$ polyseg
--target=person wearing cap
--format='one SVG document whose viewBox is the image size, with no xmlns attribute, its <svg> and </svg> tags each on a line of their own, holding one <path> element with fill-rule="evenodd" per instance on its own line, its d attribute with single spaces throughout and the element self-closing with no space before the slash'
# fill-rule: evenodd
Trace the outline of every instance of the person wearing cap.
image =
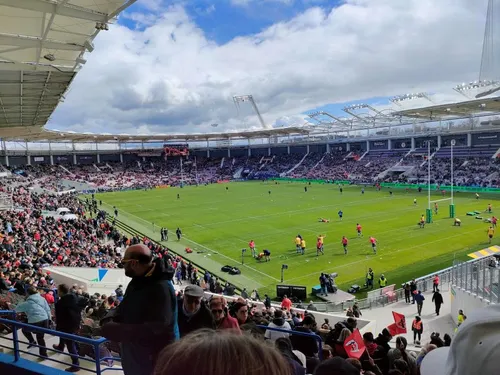
<svg viewBox="0 0 500 375">
<path fill-rule="evenodd" d="M 185 288 L 183 298 L 178 301 L 178 321 L 180 336 L 182 337 L 194 331 L 204 328 L 215 329 L 215 322 L 213 316 L 203 300 L 204 292 L 202 288 L 196 285 L 189 285 Z"/>
</svg>

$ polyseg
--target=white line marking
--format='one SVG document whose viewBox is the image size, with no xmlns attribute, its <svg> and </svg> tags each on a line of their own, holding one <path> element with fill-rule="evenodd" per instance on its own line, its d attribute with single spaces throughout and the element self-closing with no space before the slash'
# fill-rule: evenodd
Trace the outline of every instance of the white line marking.
<svg viewBox="0 0 500 375">
<path fill-rule="evenodd" d="M 484 227 L 476 230 L 445 237 L 440 238 L 440 239 L 422 244 L 416 245 L 411 247 L 407 247 L 403 249 L 393 251 L 386 255 L 391 255 L 409 250 L 420 247 L 420 246 L 427 245 L 439 242 L 453 238 L 458 237 L 469 234 L 473 232 L 484 231 Z M 327 272 L 336 270 L 342 268 L 349 267 L 366 261 L 368 259 L 362 259 L 357 261 L 345 264 L 338 265 L 337 267 L 329 269 L 322 272 Z M 318 274 L 318 271 L 313 273 L 290 279 L 287 279 L 287 282 L 298 280 Z M 381 254 L 377 254 L 377 256 L 379 255 Z"/>
<path fill-rule="evenodd" d="M 230 260 L 233 262 L 237 261 L 235 259 L 225 255 L 212 249 L 198 243 L 189 239 L 184 236 L 183 238 L 188 241 L 196 245 L 223 257 L 224 258 Z M 245 264 L 244 264 L 240 266 L 242 266 L 247 268 L 262 275 L 274 280 L 278 282 L 282 281 L 269 275 L 256 269 Z"/>
</svg>

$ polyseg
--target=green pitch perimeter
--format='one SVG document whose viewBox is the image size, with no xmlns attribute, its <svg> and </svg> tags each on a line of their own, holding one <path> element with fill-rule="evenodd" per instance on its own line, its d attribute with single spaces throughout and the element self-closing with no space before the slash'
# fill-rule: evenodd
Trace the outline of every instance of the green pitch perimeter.
<svg viewBox="0 0 500 375">
<path fill-rule="evenodd" d="M 344 289 L 355 283 L 362 285 L 367 268 L 373 268 L 377 279 L 383 272 L 390 283 L 398 284 L 452 265 L 454 259 L 465 260 L 467 253 L 487 246 L 486 223 L 472 217 L 465 216 L 466 211 L 484 211 L 490 202 L 493 206 L 493 212 L 500 210 L 500 203 L 492 197 L 476 200 L 473 193 L 457 193 L 455 198 L 456 214 L 462 221 L 462 227 L 454 227 L 448 215 L 448 201 L 439 202 L 439 214 L 434 217 L 434 222 L 421 229 L 416 225 L 427 206 L 427 192 L 396 190 L 391 198 L 387 189 L 379 191 L 367 186 L 363 196 L 360 187 L 346 187 L 341 195 L 338 186 L 314 184 L 305 193 L 303 183 L 248 182 L 204 186 L 97 194 L 96 199 L 102 199 L 104 208 L 111 212 L 111 205 L 119 208 L 119 219 L 159 241 L 158 227 L 165 226 L 170 230 L 170 241 L 164 244 L 182 254 L 187 245 L 195 251 L 186 257 L 220 275 L 220 267 L 226 264 L 240 267 L 242 274 L 231 279 L 236 285 L 274 294 L 276 284 L 280 283 L 281 264 L 289 265 L 284 275 L 285 284 L 317 286 L 319 272 L 338 272 L 337 283 Z M 267 263 L 254 261 L 247 250 L 242 266 L 241 248 L 246 248 L 252 238 L 258 250 L 270 249 L 272 261 Z M 296 254 L 294 239 L 300 233 L 308 243 L 305 256 Z M 316 239 L 319 234 L 325 234 L 325 255 L 316 257 Z M 371 235 L 378 239 L 378 254 L 374 255 L 368 240 Z M 348 255 L 344 255 L 341 240 L 343 234 L 349 238 Z M 182 229 L 184 237 L 179 244 L 174 238 L 177 226 Z M 364 237 L 358 239 L 355 228 L 357 223 L 362 224 Z M 339 220 L 337 213 L 341 209 L 344 213 L 343 221 Z M 319 218 L 329 218 L 331 223 L 318 222 Z M 493 244 L 500 244 L 495 237 Z M 418 205 L 412 204 L 415 197 Z M 156 229 L 153 235 L 153 221 Z"/>
</svg>

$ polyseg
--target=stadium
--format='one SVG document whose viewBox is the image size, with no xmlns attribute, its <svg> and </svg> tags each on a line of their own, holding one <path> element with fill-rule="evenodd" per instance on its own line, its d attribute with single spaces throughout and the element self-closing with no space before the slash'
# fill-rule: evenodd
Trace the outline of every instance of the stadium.
<svg viewBox="0 0 500 375">
<path fill-rule="evenodd" d="M 452 88 L 464 99 L 438 103 L 435 95 L 424 92 L 393 96 L 383 105 L 370 101 L 344 104 L 337 112 L 323 107 L 301 113 L 303 122 L 278 126 L 267 123 L 256 93 L 230 96 L 237 114 L 246 112 L 245 125 L 231 131 L 214 121 L 210 131 L 128 133 L 84 132 L 49 127 L 94 48 L 94 41 L 100 32 L 113 32 L 113 23 L 137 1 L 37 0 L 0 0 L 0 151 L 0 368 L 8 374 L 61 374 L 65 372 L 147 374 L 161 374 L 187 368 L 164 359 L 191 340 L 228 340 L 232 345 L 262 346 L 265 338 L 284 370 L 268 364 L 267 373 L 321 373 L 321 366 L 352 367 L 381 374 L 398 374 L 394 356 L 407 365 L 406 374 L 428 374 L 423 358 L 436 348 L 450 346 L 436 331 L 459 343 L 460 325 L 484 307 L 500 303 L 498 260 L 500 241 L 495 231 L 500 201 L 500 96 L 500 64 L 497 53 L 500 31 L 495 20 L 500 1 L 489 0 L 478 79 Z M 156 288 L 137 289 L 160 265 L 171 272 L 168 291 L 174 298 L 164 315 L 147 320 Z M 199 328 L 230 328 L 246 333 L 241 339 L 195 335 Z M 63 300 L 79 305 L 76 328 L 65 329 Z M 137 275 L 143 258 L 130 258 L 131 247 L 148 253 L 150 270 Z M 30 302 L 42 298 L 50 316 L 35 320 Z M 142 329 L 157 346 L 138 341 Z M 152 360 L 135 360 L 127 347 Z M 180 341 L 170 338 L 175 326 L 180 330 Z M 214 369 L 210 361 L 196 364 Z M 352 339 L 362 350 L 353 350 Z M 199 307 L 189 310 L 193 300 Z"/>
</svg>

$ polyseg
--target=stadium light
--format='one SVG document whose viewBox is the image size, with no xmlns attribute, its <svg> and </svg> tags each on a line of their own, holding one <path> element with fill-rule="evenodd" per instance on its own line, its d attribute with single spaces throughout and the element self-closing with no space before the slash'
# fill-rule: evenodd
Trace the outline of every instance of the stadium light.
<svg viewBox="0 0 500 375">
<path fill-rule="evenodd" d="M 411 93 L 402 95 L 394 96 L 394 97 L 390 99 L 390 102 L 399 106 L 401 106 L 403 102 L 406 102 L 417 99 L 425 99 L 429 101 L 430 102 L 432 102 L 427 93 L 423 92 L 419 92 L 421 93 Z"/>
<path fill-rule="evenodd" d="M 349 111 L 356 110 L 358 110 L 368 108 L 368 105 L 366 104 L 352 104 L 354 105 L 347 106 L 342 109 L 347 112 Z"/>
<path fill-rule="evenodd" d="M 95 28 L 98 30 L 103 31 L 103 30 L 105 31 L 109 30 L 108 24 L 106 23 L 100 22 L 96 22 Z"/>
<path fill-rule="evenodd" d="M 315 111 L 317 112 L 313 112 L 307 115 L 308 117 L 313 118 L 318 116 L 326 114 L 322 111 Z"/>
<path fill-rule="evenodd" d="M 500 89 L 500 81 L 496 80 L 479 80 L 477 81 L 472 81 L 468 83 L 464 83 L 456 85 L 453 90 L 469 98 L 470 92 L 474 90 L 480 91 L 474 98 L 480 98 L 492 94 Z"/>
</svg>

